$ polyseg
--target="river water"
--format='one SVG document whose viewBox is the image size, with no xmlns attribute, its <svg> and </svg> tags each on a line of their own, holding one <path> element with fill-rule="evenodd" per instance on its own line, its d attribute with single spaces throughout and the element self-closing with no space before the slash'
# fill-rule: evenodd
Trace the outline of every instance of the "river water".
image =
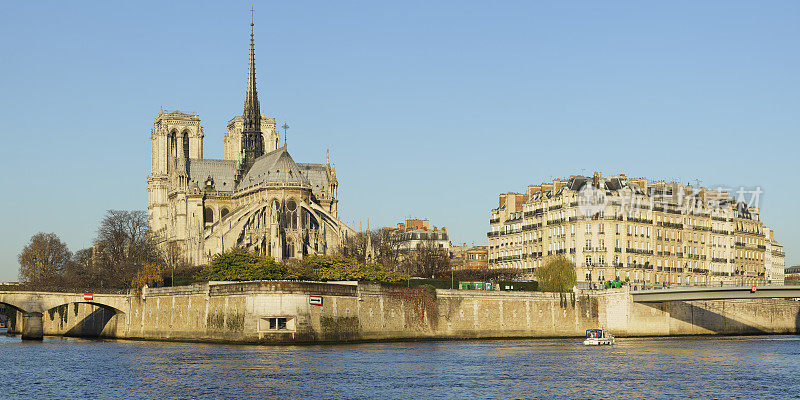
<svg viewBox="0 0 800 400">
<path fill-rule="evenodd" d="M 212 398 L 363 399 L 528 399 L 532 398 L 597 399 L 662 399 L 685 398 L 712 399 L 783 399 L 800 397 L 800 336 L 661 338 L 620 338 L 614 347 L 584 347 L 579 339 L 452 341 L 280 347 L 97 340 L 46 337 L 43 342 L 21 342 L 19 337 L 0 336 L 0 398 L 58 399 L 71 398 L 142 398 L 157 399 Z"/>
</svg>

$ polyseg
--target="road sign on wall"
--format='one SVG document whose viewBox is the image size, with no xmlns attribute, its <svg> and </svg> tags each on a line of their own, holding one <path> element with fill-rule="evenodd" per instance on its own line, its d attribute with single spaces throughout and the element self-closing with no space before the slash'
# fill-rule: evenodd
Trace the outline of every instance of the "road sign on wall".
<svg viewBox="0 0 800 400">
<path fill-rule="evenodd" d="M 323 304 L 323 297 L 321 296 L 315 296 L 311 295 L 313 296 L 309 296 L 309 304 L 311 305 L 315 305 L 322 306 Z"/>
<path fill-rule="evenodd" d="M 93 293 L 84 293 L 83 295 L 83 299 L 86 300 L 93 300 Z"/>
</svg>

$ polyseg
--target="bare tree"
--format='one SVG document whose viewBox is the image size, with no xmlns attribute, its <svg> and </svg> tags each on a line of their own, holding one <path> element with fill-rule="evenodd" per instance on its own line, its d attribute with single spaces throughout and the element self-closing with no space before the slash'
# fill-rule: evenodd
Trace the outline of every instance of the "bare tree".
<svg viewBox="0 0 800 400">
<path fill-rule="evenodd" d="M 336 253 L 359 262 L 364 263 L 366 258 L 366 247 L 367 242 L 365 233 L 360 232 L 355 235 L 349 236 L 342 242 L 336 252 Z"/>
<path fill-rule="evenodd" d="M 174 286 L 175 274 L 176 269 L 180 272 L 185 265 L 185 260 L 183 252 L 180 246 L 177 242 L 172 241 L 167 243 L 164 248 L 162 257 L 166 268 L 165 272 L 169 273 L 170 279 L 170 284 Z"/>
<path fill-rule="evenodd" d="M 449 252 L 445 249 L 439 246 L 435 240 L 431 239 L 427 239 L 422 242 L 418 243 L 416 249 L 407 254 L 407 263 L 411 270 L 407 273 L 422 277 L 430 277 L 443 276 L 450 273 L 450 265 Z"/>
<path fill-rule="evenodd" d="M 361 232 L 347 238 L 340 246 L 336 253 L 364 264 L 365 262 L 371 261 L 389 268 L 396 271 L 400 263 L 400 244 L 397 234 L 396 236 L 391 228 L 382 228 L 369 231 Z M 373 258 L 369 260 L 367 253 L 371 251 Z"/>
<path fill-rule="evenodd" d="M 66 244 L 62 242 L 56 234 L 52 233 L 42 233 L 41 232 L 32 236 L 29 242 L 18 255 L 18 260 L 20 265 L 19 274 L 20 280 L 35 286 L 54 286 L 59 284 L 64 270 L 71 258 L 71 254 Z"/>
<path fill-rule="evenodd" d="M 375 260 L 377 263 L 397 271 L 400 264 L 400 241 L 398 235 L 397 236 L 391 228 L 383 228 L 372 232 L 372 242 L 375 254 Z"/>
<path fill-rule="evenodd" d="M 68 288 L 89 288 L 93 287 L 98 275 L 98 264 L 93 262 L 93 248 L 88 248 L 76 251 L 67 265 L 64 271 L 64 285 Z"/>
<path fill-rule="evenodd" d="M 143 211 L 131 211 L 109 210 L 101 221 L 94 247 L 95 253 L 91 261 L 98 264 L 98 275 L 96 284 L 102 287 L 127 287 L 138 271 L 147 263 L 161 263 L 161 255 L 157 249 L 155 237 L 149 230 L 147 226 L 147 214 Z"/>
</svg>

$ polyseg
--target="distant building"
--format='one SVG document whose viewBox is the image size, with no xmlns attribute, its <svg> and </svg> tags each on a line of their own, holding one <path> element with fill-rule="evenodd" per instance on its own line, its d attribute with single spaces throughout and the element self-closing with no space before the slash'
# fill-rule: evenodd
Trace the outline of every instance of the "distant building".
<svg viewBox="0 0 800 400">
<path fill-rule="evenodd" d="M 784 283 L 787 285 L 800 285 L 800 265 L 796 265 L 785 269 L 784 274 Z"/>
<path fill-rule="evenodd" d="M 451 266 L 454 270 L 473 269 L 488 269 L 488 246 L 472 246 L 470 247 L 465 244 L 461 246 L 450 246 L 450 262 Z"/>
<path fill-rule="evenodd" d="M 754 284 L 779 279 L 776 269 L 782 261 L 783 251 L 761 221 L 759 209 L 733 199 L 728 192 L 663 181 L 649 182 L 646 178 L 629 179 L 623 174 L 606 177 L 596 173 L 591 177 L 577 176 L 529 186 L 526 193 L 500 193 L 498 207 L 492 210 L 490 219 L 488 264 L 490 268 L 515 268 L 531 274 L 551 256 L 564 255 L 576 264 L 579 283 L 615 279 L 644 284 L 704 284 L 724 282 L 740 284 Z M 769 246 L 770 259 L 765 258 Z"/>
<path fill-rule="evenodd" d="M 783 250 L 783 246 L 774 239 L 774 232 L 771 228 L 764 227 L 766 249 L 764 253 L 765 269 L 765 276 L 768 283 L 775 284 L 783 284 L 785 279 L 785 254 Z"/>
<path fill-rule="evenodd" d="M 450 265 L 453 270 L 460 270 L 466 268 L 466 253 L 469 248 L 465 242 L 462 246 L 454 245 L 451 242 L 449 254 L 450 260 Z"/>
<path fill-rule="evenodd" d="M 422 220 L 418 219 L 408 219 L 404 222 L 398 223 L 393 235 L 398 244 L 399 251 L 407 251 L 416 249 L 420 245 L 425 245 L 430 244 L 436 247 L 446 249 L 449 251 L 450 247 L 449 237 L 446 227 L 439 229 L 434 226 L 432 230 L 427 219 Z"/>
</svg>

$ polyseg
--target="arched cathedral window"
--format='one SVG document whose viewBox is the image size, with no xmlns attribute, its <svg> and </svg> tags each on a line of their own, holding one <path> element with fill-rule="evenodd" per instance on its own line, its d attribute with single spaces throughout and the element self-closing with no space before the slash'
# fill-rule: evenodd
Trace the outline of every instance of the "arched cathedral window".
<svg viewBox="0 0 800 400">
<path fill-rule="evenodd" d="M 283 254 L 284 258 L 289 258 L 294 257 L 295 247 L 293 241 L 291 237 L 287 236 L 285 241 L 284 243 Z"/>
<path fill-rule="evenodd" d="M 278 223 L 280 219 L 280 214 L 279 216 L 280 210 L 280 204 L 277 200 L 273 200 L 271 208 L 272 214 L 272 222 L 274 223 Z"/>
<path fill-rule="evenodd" d="M 204 209 L 204 223 L 213 223 L 214 218 L 213 215 L 213 211 L 212 209 L 207 207 L 207 208 Z"/>
<path fill-rule="evenodd" d="M 183 148 L 183 157 L 186 159 L 190 158 L 189 157 L 189 141 L 188 132 L 184 132 L 183 137 L 183 144 L 182 142 Z"/>
<path fill-rule="evenodd" d="M 285 227 L 289 227 L 293 229 L 297 229 L 298 222 L 297 213 L 297 203 L 293 200 L 289 200 L 286 207 L 287 211 L 287 217 L 288 219 Z"/>
<path fill-rule="evenodd" d="M 167 170 L 168 172 L 172 170 L 172 161 L 176 156 L 176 145 L 177 147 L 176 138 L 176 132 L 173 131 L 167 135 L 167 147 L 166 156 Z"/>
</svg>

